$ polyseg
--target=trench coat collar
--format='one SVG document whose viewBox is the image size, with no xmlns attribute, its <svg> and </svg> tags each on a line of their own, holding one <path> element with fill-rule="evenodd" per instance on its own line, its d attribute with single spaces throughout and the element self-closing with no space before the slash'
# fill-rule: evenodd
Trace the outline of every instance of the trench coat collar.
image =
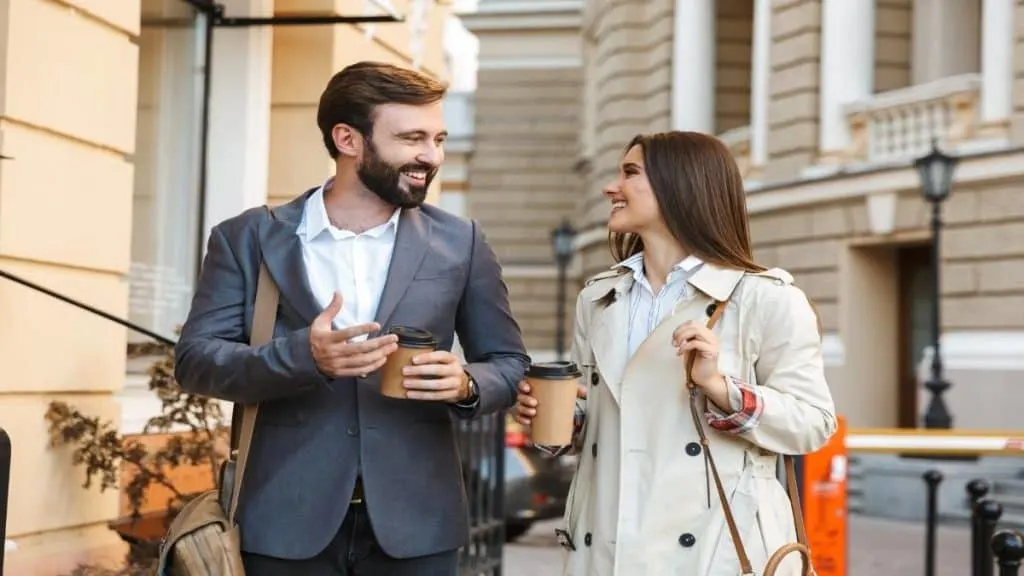
<svg viewBox="0 0 1024 576">
<path fill-rule="evenodd" d="M 687 281 L 695 288 L 717 301 L 724 301 L 728 299 L 746 273 L 745 271 L 718 266 L 710 263 L 706 263 Z"/>
</svg>

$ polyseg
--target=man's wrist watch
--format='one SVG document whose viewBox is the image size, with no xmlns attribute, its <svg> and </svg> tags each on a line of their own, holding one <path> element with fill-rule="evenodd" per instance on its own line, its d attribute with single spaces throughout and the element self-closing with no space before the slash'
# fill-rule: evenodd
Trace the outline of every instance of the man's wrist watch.
<svg viewBox="0 0 1024 576">
<path fill-rule="evenodd" d="M 468 396 L 462 401 L 469 403 L 474 402 L 479 396 L 479 390 L 478 385 L 473 377 L 467 372 L 465 372 L 467 380 L 468 390 Z"/>
</svg>

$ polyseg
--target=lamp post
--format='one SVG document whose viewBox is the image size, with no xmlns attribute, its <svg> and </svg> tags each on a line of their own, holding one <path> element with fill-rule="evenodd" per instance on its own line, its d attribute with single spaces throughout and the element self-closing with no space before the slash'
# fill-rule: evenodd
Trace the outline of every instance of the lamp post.
<svg viewBox="0 0 1024 576">
<path fill-rule="evenodd" d="M 948 429 L 952 427 L 952 418 L 941 395 L 952 385 L 943 378 L 943 367 L 940 347 L 941 325 L 940 311 L 941 277 L 941 261 L 940 238 L 942 222 L 941 217 L 941 206 L 949 195 L 954 172 L 957 164 L 957 159 L 941 152 L 933 139 L 931 153 L 914 161 L 920 180 L 924 199 L 932 204 L 931 232 L 932 236 L 933 295 L 932 302 L 932 338 L 933 352 L 930 376 L 924 386 L 932 393 L 923 420 L 925 428 Z"/>
<path fill-rule="evenodd" d="M 572 259 L 574 247 L 574 240 L 577 233 L 567 218 L 563 220 L 560 225 L 551 232 L 552 245 L 557 267 L 556 335 L 555 349 L 556 353 L 556 360 L 562 361 L 564 353 L 565 331 L 565 313 L 566 291 L 567 269 Z"/>
</svg>

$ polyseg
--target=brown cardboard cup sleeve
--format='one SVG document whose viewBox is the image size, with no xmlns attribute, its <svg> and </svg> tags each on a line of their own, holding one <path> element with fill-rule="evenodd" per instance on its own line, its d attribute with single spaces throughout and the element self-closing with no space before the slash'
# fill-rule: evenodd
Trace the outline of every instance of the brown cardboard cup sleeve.
<svg viewBox="0 0 1024 576">
<path fill-rule="evenodd" d="M 536 415 L 531 423 L 531 439 L 536 444 L 561 446 L 570 444 L 572 439 L 575 407 L 579 381 L 581 373 L 575 363 L 569 362 L 532 363 L 527 373 L 527 380 L 530 386 L 531 394 L 537 401 Z"/>
</svg>

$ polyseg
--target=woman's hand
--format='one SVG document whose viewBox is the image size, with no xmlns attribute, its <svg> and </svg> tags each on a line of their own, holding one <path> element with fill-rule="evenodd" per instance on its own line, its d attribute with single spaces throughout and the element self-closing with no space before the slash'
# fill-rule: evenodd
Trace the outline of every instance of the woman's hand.
<svg viewBox="0 0 1024 576">
<path fill-rule="evenodd" d="M 673 344 L 677 349 L 677 355 L 682 356 L 689 352 L 696 355 L 690 376 L 696 386 L 702 389 L 709 400 L 721 409 L 731 413 L 727 381 L 718 368 L 719 348 L 719 341 L 716 335 L 706 326 L 698 322 L 688 321 L 676 329 L 673 333 Z"/>
<path fill-rule="evenodd" d="M 529 426 L 532 422 L 532 418 L 536 416 L 536 409 L 538 405 L 537 399 L 530 395 L 531 388 L 528 382 L 524 380 L 519 383 L 519 392 L 514 417 L 517 422 L 524 426 Z M 587 395 L 587 388 L 582 385 L 578 385 L 577 398 L 581 399 L 585 399 Z"/>
</svg>

